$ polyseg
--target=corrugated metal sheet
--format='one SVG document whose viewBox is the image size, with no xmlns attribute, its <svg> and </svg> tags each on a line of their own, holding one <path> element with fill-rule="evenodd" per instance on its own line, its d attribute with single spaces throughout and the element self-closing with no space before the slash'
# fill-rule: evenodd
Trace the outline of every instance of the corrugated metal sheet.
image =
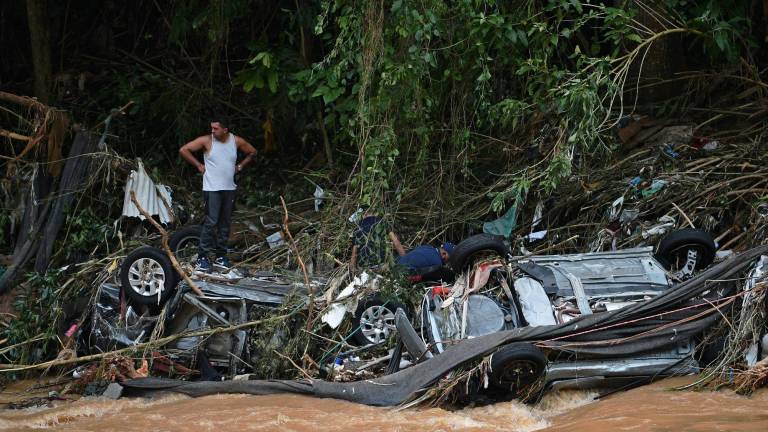
<svg viewBox="0 0 768 432">
<path fill-rule="evenodd" d="M 137 199 L 143 209 L 153 216 L 157 215 L 161 223 L 167 223 L 171 222 L 170 213 L 168 207 L 172 204 L 170 188 L 164 185 L 156 185 L 148 175 L 144 169 L 142 162 L 138 160 L 138 169 L 131 171 L 126 183 L 122 216 L 130 217 L 137 217 L 143 220 L 144 218 L 131 200 L 130 192 L 135 191 Z M 164 197 L 167 206 L 163 201 Z"/>
</svg>

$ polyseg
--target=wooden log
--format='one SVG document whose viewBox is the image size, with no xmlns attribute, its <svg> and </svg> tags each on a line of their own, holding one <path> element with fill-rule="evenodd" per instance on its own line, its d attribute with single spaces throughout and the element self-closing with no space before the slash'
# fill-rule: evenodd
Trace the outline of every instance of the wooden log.
<svg viewBox="0 0 768 432">
<path fill-rule="evenodd" d="M 94 152 L 98 143 L 98 137 L 88 132 L 82 131 L 77 133 L 59 182 L 58 193 L 53 204 L 50 215 L 45 225 L 40 248 L 35 260 L 35 270 L 39 273 L 45 273 L 50 263 L 50 259 L 57 236 L 65 220 L 65 212 L 81 191 L 84 181 L 90 174 L 90 153 Z"/>
</svg>

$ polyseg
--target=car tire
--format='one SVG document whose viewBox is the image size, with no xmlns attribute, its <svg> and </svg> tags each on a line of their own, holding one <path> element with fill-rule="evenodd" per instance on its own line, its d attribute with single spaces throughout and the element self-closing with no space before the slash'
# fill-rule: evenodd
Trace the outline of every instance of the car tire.
<svg viewBox="0 0 768 432">
<path fill-rule="evenodd" d="M 127 256 L 121 266 L 120 279 L 123 292 L 127 298 L 138 304 L 153 306 L 163 305 L 172 294 L 178 280 L 178 276 L 165 252 L 153 247 L 146 246 L 137 249 Z"/>
<path fill-rule="evenodd" d="M 359 303 L 352 321 L 352 327 L 355 331 L 349 341 L 358 346 L 364 346 L 369 344 L 380 343 L 387 340 L 392 333 L 396 332 L 395 314 L 398 308 L 403 309 L 407 315 L 408 309 L 398 301 L 388 300 L 376 295 L 362 299 Z"/>
<path fill-rule="evenodd" d="M 191 246 L 195 246 L 199 245 L 202 229 L 202 225 L 188 225 L 190 226 L 185 226 L 175 231 L 170 237 L 168 242 L 170 250 L 176 253 L 185 248 Z"/>
<path fill-rule="evenodd" d="M 503 258 L 508 255 L 509 249 L 501 237 L 488 234 L 477 234 L 462 241 L 458 244 L 449 259 L 449 264 L 452 269 L 457 272 L 461 272 L 474 263 L 479 254 L 486 252 L 492 252 L 497 254 Z"/>
<path fill-rule="evenodd" d="M 490 384 L 497 390 L 505 392 L 505 396 L 516 398 L 524 396 L 531 388 L 545 373 L 547 358 L 541 350 L 529 343 L 512 343 L 504 346 L 492 355 L 491 362 Z"/>
<path fill-rule="evenodd" d="M 677 263 L 686 261 L 688 250 L 695 249 L 697 253 L 697 258 L 695 270 L 700 270 L 709 266 L 714 260 L 716 252 L 716 246 L 714 240 L 707 232 L 702 230 L 689 228 L 689 229 L 676 230 L 664 237 L 658 245 L 655 255 L 656 259 L 668 270 L 672 269 Z"/>
</svg>

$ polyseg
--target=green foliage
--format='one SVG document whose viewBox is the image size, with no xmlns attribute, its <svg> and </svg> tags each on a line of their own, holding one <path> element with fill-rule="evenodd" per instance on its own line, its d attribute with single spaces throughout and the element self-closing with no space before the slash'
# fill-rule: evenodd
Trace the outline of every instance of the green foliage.
<svg viewBox="0 0 768 432">
<path fill-rule="evenodd" d="M 713 0 L 701 1 L 679 0 L 667 0 L 668 6 L 682 15 L 688 26 L 701 32 L 705 54 L 711 59 L 732 62 L 738 61 L 739 56 L 748 49 L 754 48 L 757 43 L 746 36 L 750 34 L 750 22 L 748 18 L 752 4 L 747 0 Z"/>
<path fill-rule="evenodd" d="M 518 206 L 518 207 L 524 203 L 527 195 L 531 187 L 531 181 L 523 175 L 514 179 L 511 187 L 505 190 L 491 194 L 492 199 L 491 206 L 491 210 L 495 212 L 501 212 L 505 207 L 507 202 L 511 201 Z"/>
<path fill-rule="evenodd" d="M 279 71 L 278 67 L 274 62 L 274 57 L 269 51 L 260 51 L 247 63 L 251 66 L 240 71 L 234 81 L 235 84 L 242 85 L 245 91 L 249 92 L 255 88 L 260 89 L 266 88 L 272 93 L 276 93 L 278 89 Z"/>
<path fill-rule="evenodd" d="M 7 352 L 2 355 L 4 363 L 28 364 L 42 361 L 56 353 L 55 344 L 57 334 L 55 323 L 61 312 L 61 298 L 59 289 L 63 280 L 63 272 L 54 270 L 42 275 L 34 273 L 29 275 L 27 282 L 23 285 L 24 289 L 17 297 L 13 304 L 17 317 L 11 321 L 9 326 L 0 331 L 0 338 L 7 339 L 7 346 L 18 344 L 36 339 L 36 344 L 24 344 Z"/>
<path fill-rule="evenodd" d="M 86 84 L 86 112 L 96 125 L 109 109 L 134 100 L 122 136 L 125 155 L 154 155 L 160 167 L 178 161 L 177 147 L 205 130 L 207 113 L 223 106 L 236 112 L 237 133 L 258 144 L 263 120 L 270 112 L 279 156 L 288 156 L 300 166 L 328 142 L 334 161 L 329 179 L 354 182 L 343 187 L 357 201 L 396 210 L 401 196 L 412 200 L 417 190 L 441 207 L 457 207 L 460 193 L 491 185 L 499 197 L 515 197 L 514 179 L 524 174 L 534 192 L 544 195 L 584 168 L 584 160 L 610 156 L 613 124 L 634 102 L 621 99 L 634 77 L 620 74 L 621 70 L 636 73 L 647 49 L 667 36 L 683 40 L 694 68 L 719 70 L 755 56 L 758 31 L 750 26 L 751 0 L 668 0 L 653 3 L 652 29 L 637 20 L 648 13 L 642 8 L 647 2 L 592 2 L 573 0 L 500 1 L 496 0 L 393 0 L 389 1 L 327 0 L 312 2 L 267 2 L 260 0 L 194 0 L 157 3 L 151 13 L 134 23 L 120 22 L 120 37 L 111 41 L 132 58 L 96 62 Z M 271 202 L 280 192 L 261 185 L 262 178 L 247 171 L 255 191 L 249 202 Z M 689 105 L 677 99 L 655 113 L 682 112 Z M 521 154 L 530 149 L 529 168 L 521 174 Z M 121 15 L 133 16 L 131 6 L 116 5 Z M 62 41 L 62 46 L 83 42 L 77 35 Z M 429 184 L 431 173 L 439 173 L 439 180 Z M 630 53 L 637 54 L 630 65 L 625 64 Z M 117 28 L 117 19 L 104 24 Z"/>
<path fill-rule="evenodd" d="M 208 41 L 215 43 L 223 41 L 227 36 L 229 29 L 230 22 L 236 18 L 249 14 L 250 8 L 254 2 L 247 0 L 212 0 L 208 1 L 198 0 L 189 0 L 191 1 L 174 2 L 175 7 L 170 28 L 170 41 L 183 46 L 188 37 L 202 30 Z"/>
<path fill-rule="evenodd" d="M 66 257 L 71 257 L 74 251 L 81 253 L 85 252 L 89 253 L 93 251 L 101 245 L 105 243 L 110 235 L 111 227 L 105 223 L 104 218 L 98 215 L 89 207 L 76 213 L 68 215 L 65 225 L 67 230 L 67 235 L 62 239 L 59 251 L 64 253 Z"/>
</svg>

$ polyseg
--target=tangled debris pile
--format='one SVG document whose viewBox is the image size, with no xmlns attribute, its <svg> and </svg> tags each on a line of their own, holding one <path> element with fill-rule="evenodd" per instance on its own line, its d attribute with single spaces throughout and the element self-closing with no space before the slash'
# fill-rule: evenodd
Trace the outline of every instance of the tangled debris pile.
<svg viewBox="0 0 768 432">
<path fill-rule="evenodd" d="M 337 223 L 326 224 L 327 216 L 343 212 L 348 203 L 336 203 L 321 211 L 313 199 L 276 208 L 239 210 L 233 242 L 238 265 L 226 274 L 196 274 L 190 264 L 200 227 L 188 224 L 158 238 L 151 223 L 126 219 L 140 214 L 148 194 L 133 194 L 139 213 L 124 214 L 117 232 L 119 248 L 102 250 L 49 277 L 50 299 L 61 308 L 54 314 L 50 333 L 32 334 L 0 350 L 8 362 L 0 366 L 5 374 L 39 369 L 69 377 L 69 391 L 107 387 L 106 382 L 127 380 L 132 389 L 173 387 L 185 393 L 287 391 L 337 397 L 383 406 L 411 402 L 456 403 L 485 398 L 536 398 L 542 389 L 611 384 L 620 387 L 647 382 L 652 377 L 696 372 L 706 366 L 700 383 L 733 386 L 746 393 L 768 381 L 764 274 L 764 247 L 734 254 L 765 243 L 765 219 L 768 215 L 764 167 L 768 161 L 760 145 L 721 142 L 694 135 L 690 126 L 661 126 L 641 120 L 629 122 L 619 133 L 631 153 L 621 160 L 564 184 L 547 199 L 525 201 L 506 215 L 511 243 L 480 234 L 461 242 L 449 264 L 451 277 L 416 282 L 394 271 L 351 275 L 341 256 L 331 256 L 324 247 L 347 240 Z M 104 150 L 92 159 L 105 161 L 78 193 L 113 185 L 134 166 L 141 177 L 148 176 L 141 166 Z M 181 221 L 182 208 L 194 211 L 194 206 L 160 191 L 152 207 L 169 226 Z M 229 381 L 216 384 L 134 380 L 146 376 Z M 55 359 L 41 355 L 41 344 L 56 350 Z M 310 381 L 265 382 L 260 380 L 298 378 Z M 489 250 L 502 261 L 487 261 Z M 714 260 L 725 261 L 701 273 Z"/>
</svg>

